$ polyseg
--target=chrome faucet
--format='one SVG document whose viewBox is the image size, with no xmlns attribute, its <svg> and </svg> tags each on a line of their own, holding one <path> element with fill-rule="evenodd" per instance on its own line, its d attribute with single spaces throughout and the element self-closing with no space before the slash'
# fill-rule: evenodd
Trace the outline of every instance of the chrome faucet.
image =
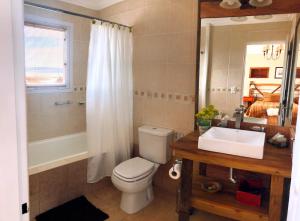
<svg viewBox="0 0 300 221">
<path fill-rule="evenodd" d="M 236 120 L 235 121 L 235 127 L 236 129 L 240 129 L 241 123 L 243 122 L 244 118 L 244 106 L 242 105 L 240 105 L 240 107 L 235 109 L 234 116 Z"/>
</svg>

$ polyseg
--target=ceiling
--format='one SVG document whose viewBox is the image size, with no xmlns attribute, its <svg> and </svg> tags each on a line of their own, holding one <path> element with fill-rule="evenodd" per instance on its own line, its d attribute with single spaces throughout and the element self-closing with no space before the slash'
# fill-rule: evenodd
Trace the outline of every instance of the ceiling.
<svg viewBox="0 0 300 221">
<path fill-rule="evenodd" d="M 94 10 L 100 10 L 104 8 L 108 7 L 119 2 L 124 1 L 122 0 L 59 0 L 61 1 L 76 5 L 80 6 Z"/>
<path fill-rule="evenodd" d="M 238 22 L 236 21 L 232 21 L 230 17 L 224 18 L 205 18 L 201 19 L 201 25 L 203 25 L 204 26 L 209 24 L 215 26 L 234 25 L 251 24 L 264 23 L 275 22 L 292 21 L 293 17 L 296 14 L 280 14 L 276 15 L 272 15 L 272 18 L 266 19 L 262 19 L 262 20 L 254 18 L 254 16 L 247 16 L 247 20 L 245 21 Z"/>
</svg>

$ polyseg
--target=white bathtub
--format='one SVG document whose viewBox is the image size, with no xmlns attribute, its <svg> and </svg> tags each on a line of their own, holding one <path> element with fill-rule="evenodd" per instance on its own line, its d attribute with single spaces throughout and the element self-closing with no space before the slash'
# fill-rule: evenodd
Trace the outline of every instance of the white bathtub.
<svg viewBox="0 0 300 221">
<path fill-rule="evenodd" d="M 52 138 L 29 143 L 28 150 L 29 175 L 39 173 L 51 169 L 78 161 L 85 159 L 87 159 L 88 156 L 86 140 L 86 133 L 78 133 L 76 134 L 67 135 L 65 136 Z"/>
</svg>

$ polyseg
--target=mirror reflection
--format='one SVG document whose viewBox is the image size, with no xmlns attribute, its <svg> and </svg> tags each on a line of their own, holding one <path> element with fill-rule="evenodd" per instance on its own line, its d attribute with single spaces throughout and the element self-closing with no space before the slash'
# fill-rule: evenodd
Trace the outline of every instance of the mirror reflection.
<svg viewBox="0 0 300 221">
<path fill-rule="evenodd" d="M 283 98 L 281 95 L 284 88 L 284 81 L 288 56 L 287 50 L 293 27 L 293 23 L 296 18 L 294 14 L 283 14 L 279 15 L 272 15 L 226 18 L 210 18 L 201 20 L 201 36 L 200 85 L 199 102 L 200 108 L 204 107 L 210 104 L 214 105 L 222 114 L 233 118 L 236 109 L 242 106 L 244 121 L 255 123 L 277 125 L 280 121 L 281 105 Z M 291 108 L 292 124 L 295 124 L 297 117 L 298 102 L 295 102 Z M 296 78 L 294 88 L 294 95 L 296 101 L 299 96 L 300 79 Z M 300 64 L 296 64 L 299 69 L 299 76 L 300 78 Z"/>
</svg>

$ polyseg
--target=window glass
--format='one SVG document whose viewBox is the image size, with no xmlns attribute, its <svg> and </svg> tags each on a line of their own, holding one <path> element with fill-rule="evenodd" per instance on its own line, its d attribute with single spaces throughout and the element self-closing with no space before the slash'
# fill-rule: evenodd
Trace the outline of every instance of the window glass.
<svg viewBox="0 0 300 221">
<path fill-rule="evenodd" d="M 66 30 L 62 28 L 56 28 L 43 26 L 32 24 L 25 24 L 25 61 L 26 83 L 27 87 L 58 86 L 67 86 L 67 75 L 66 71 L 67 61 L 67 57 L 66 49 L 67 51 L 66 36 Z"/>
</svg>

